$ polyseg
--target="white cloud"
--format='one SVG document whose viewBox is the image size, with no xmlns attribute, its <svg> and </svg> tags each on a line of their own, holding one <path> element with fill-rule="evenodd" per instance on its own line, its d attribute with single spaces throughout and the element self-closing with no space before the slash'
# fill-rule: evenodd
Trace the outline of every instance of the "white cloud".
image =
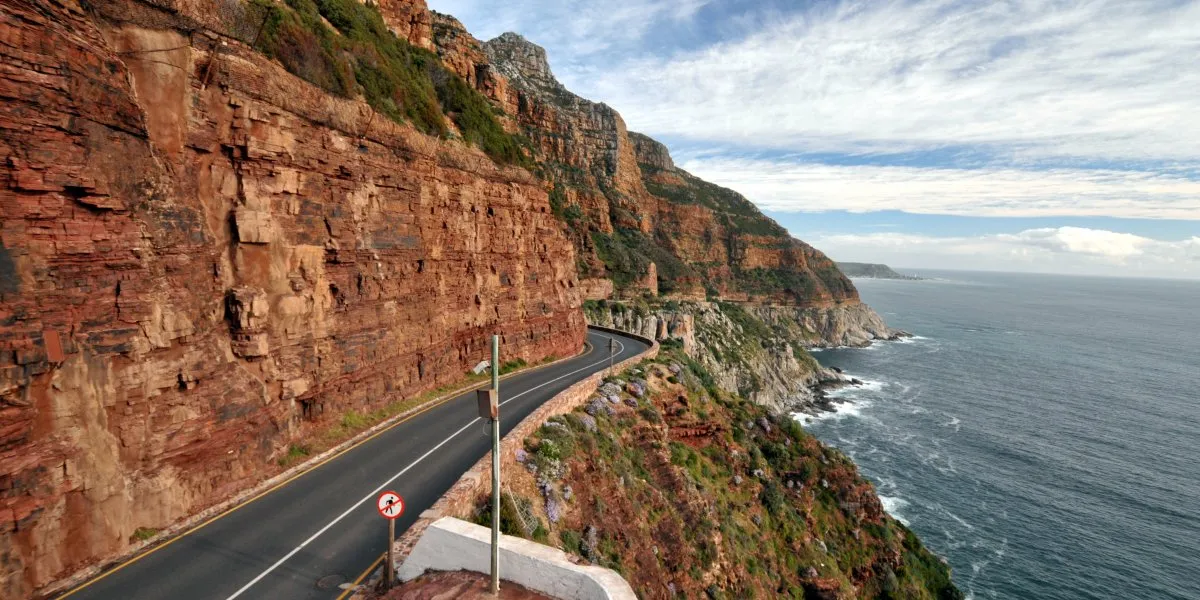
<svg viewBox="0 0 1200 600">
<path fill-rule="evenodd" d="M 1145 0 L 967 2 L 958 0 L 820 2 L 804 13 L 790 15 L 743 39 L 666 57 L 645 57 L 618 64 L 596 64 L 574 77 L 582 92 L 619 108 L 632 129 L 697 140 L 806 151 L 853 152 L 901 152 L 957 145 L 986 145 L 1019 162 L 1050 157 L 1198 161 L 1200 148 L 1200 2 Z"/>
<path fill-rule="evenodd" d="M 1200 182 L 1170 173 L 1084 169 L 1027 170 L 1008 168 L 961 169 L 883 166 L 842 166 L 788 161 L 729 158 L 718 156 L 681 157 L 680 166 L 703 178 L 740 191 L 763 209 L 786 212 L 812 212 L 834 210 L 858 212 L 897 210 L 913 213 L 982 216 L 1108 216 L 1138 218 L 1200 219 Z"/>
<path fill-rule="evenodd" d="M 836 260 L 878 262 L 907 267 L 994 270 L 1019 270 L 1036 272 L 1200 278 L 1200 236 L 1178 241 L 1161 241 L 1126 233 L 1074 227 L 1031 229 L 1012 234 L 997 234 L 968 237 L 943 237 L 895 233 L 810 235 L 810 240 Z"/>
<path fill-rule="evenodd" d="M 618 49 L 627 49 L 647 36 L 663 20 L 682 21 L 689 19 L 711 0 L 632 0 L 621 2 L 596 2 L 592 0 L 514 0 L 501 3 L 472 0 L 432 0 L 428 3 L 432 9 L 455 16 L 464 22 L 475 36 L 485 40 L 507 31 L 515 31 L 548 49 L 548 58 L 555 72 L 571 73 L 581 60 Z M 564 79 L 564 83 L 574 83 L 569 79 Z"/>
</svg>

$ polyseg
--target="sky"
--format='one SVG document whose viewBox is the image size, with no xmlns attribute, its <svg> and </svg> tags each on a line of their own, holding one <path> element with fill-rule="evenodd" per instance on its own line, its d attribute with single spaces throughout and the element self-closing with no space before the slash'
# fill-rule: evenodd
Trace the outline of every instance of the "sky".
<svg viewBox="0 0 1200 600">
<path fill-rule="evenodd" d="M 481 40 L 512 30 L 545 47 L 554 73 L 572 92 L 617 108 L 629 127 L 667 143 L 678 166 L 703 178 L 737 190 L 794 234 L 838 260 L 884 262 L 895 267 L 965 269 L 1200 278 L 1200 0 L 781 1 L 765 0 L 626 0 L 620 3 L 571 0 L 430 0 L 430 8 L 456 16 Z"/>
</svg>

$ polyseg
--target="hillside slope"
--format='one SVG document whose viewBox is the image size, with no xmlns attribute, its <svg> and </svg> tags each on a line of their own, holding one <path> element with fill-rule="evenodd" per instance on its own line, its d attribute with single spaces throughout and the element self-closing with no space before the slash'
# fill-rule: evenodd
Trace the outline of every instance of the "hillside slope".
<svg viewBox="0 0 1200 600">
<path fill-rule="evenodd" d="M 586 407 L 548 422 L 525 441 L 524 470 L 510 472 L 501 515 L 505 532 L 550 544 L 623 574 L 642 598 L 758 598 L 956 600 L 963 597 L 951 582 L 949 566 L 922 546 L 916 535 L 884 512 L 872 485 L 863 479 L 847 457 L 815 440 L 791 416 L 774 416 L 759 406 L 718 389 L 706 369 L 669 344 L 658 357 L 607 380 Z M 479 523 L 490 523 L 490 502 L 482 498 L 474 516 Z"/>
</svg>

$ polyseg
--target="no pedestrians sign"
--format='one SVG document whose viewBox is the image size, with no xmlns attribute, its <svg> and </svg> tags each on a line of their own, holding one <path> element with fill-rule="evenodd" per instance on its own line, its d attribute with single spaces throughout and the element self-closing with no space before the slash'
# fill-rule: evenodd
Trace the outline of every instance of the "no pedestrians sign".
<svg viewBox="0 0 1200 600">
<path fill-rule="evenodd" d="M 393 520 L 402 515 L 404 511 L 404 503 L 402 498 L 396 493 L 392 491 L 385 491 L 378 497 L 377 504 L 377 510 L 386 519 Z"/>
</svg>

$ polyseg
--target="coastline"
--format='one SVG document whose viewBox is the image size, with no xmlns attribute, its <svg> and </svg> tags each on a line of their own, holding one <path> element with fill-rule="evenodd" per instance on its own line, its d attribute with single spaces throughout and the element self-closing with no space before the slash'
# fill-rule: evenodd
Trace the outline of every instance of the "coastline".
<svg viewBox="0 0 1200 600">
<path fill-rule="evenodd" d="M 866 387 L 877 383 L 848 374 L 842 369 L 837 367 L 821 365 L 817 378 L 807 388 L 809 397 L 792 409 L 790 413 L 804 425 L 808 425 L 817 419 L 840 412 L 839 408 L 848 404 L 853 404 L 850 399 L 844 398 L 836 393 L 842 390 Z M 918 337 L 911 333 L 901 330 L 894 330 L 890 336 L 874 340 L 868 344 L 855 346 L 832 346 L 809 348 L 810 352 L 817 352 L 829 348 L 851 348 L 866 349 L 878 343 L 900 343 Z"/>
</svg>

